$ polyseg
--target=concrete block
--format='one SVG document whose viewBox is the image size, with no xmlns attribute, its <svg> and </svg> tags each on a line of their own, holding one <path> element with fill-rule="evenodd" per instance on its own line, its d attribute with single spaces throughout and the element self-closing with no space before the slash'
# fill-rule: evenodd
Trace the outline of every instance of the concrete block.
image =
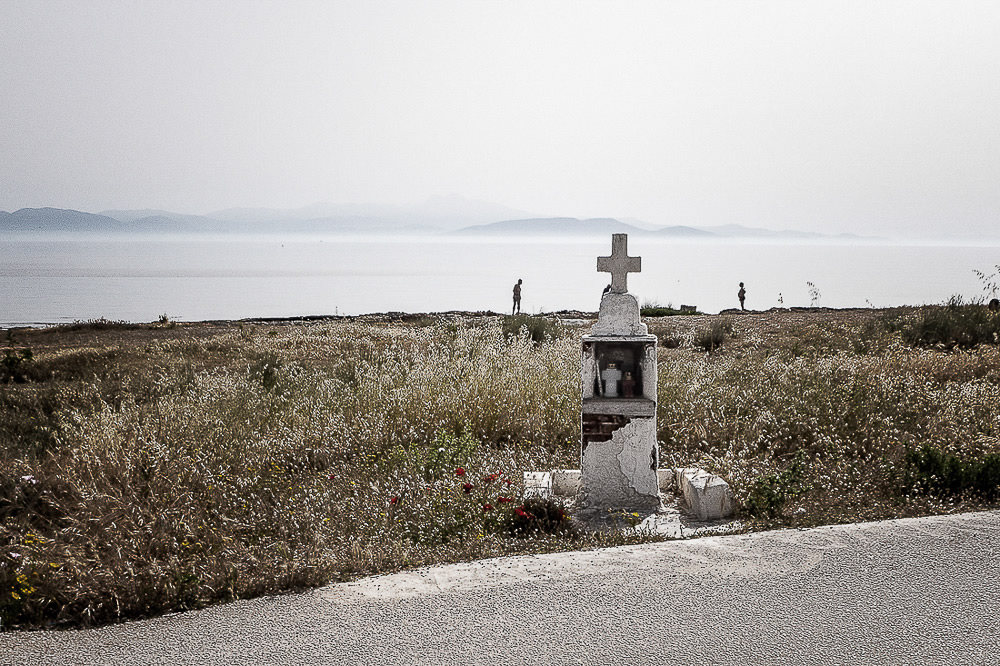
<svg viewBox="0 0 1000 666">
<path fill-rule="evenodd" d="M 672 469 L 658 469 L 657 472 L 658 484 L 660 492 L 668 492 L 676 486 L 675 475 L 675 471 Z"/>
<path fill-rule="evenodd" d="M 701 520 L 717 520 L 730 517 L 734 512 L 735 508 L 733 496 L 727 482 L 721 478 L 698 468 L 678 468 L 675 473 L 678 486 L 689 509 Z"/>
<path fill-rule="evenodd" d="M 529 475 L 531 475 L 531 483 L 534 488 L 548 487 L 551 494 L 564 497 L 574 497 L 579 491 L 582 480 L 581 470 L 554 470 L 550 473 L 550 482 L 547 487 L 542 477 L 546 473 L 527 473 L 525 477 L 525 486 L 529 484 Z M 668 492 L 676 488 L 675 469 L 657 469 L 658 484 L 660 492 Z"/>
<path fill-rule="evenodd" d="M 552 495 L 552 474 L 549 472 L 524 472 L 524 493 L 525 497 L 535 496 L 548 497 Z"/>
<path fill-rule="evenodd" d="M 578 493 L 581 483 L 582 475 L 580 470 L 554 470 L 551 474 L 551 492 L 556 495 L 567 497 L 573 497 Z"/>
</svg>

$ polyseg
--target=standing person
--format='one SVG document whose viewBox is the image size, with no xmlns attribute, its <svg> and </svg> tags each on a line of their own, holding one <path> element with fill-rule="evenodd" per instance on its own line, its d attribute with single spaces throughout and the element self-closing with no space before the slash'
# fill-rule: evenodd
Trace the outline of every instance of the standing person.
<svg viewBox="0 0 1000 666">
<path fill-rule="evenodd" d="M 738 297 L 740 302 L 741 310 L 745 310 L 744 302 L 745 302 L 746 291 L 744 287 L 744 283 L 740 281 L 739 286 L 740 288 L 738 293 Z"/>
<path fill-rule="evenodd" d="M 512 316 L 515 314 L 520 312 L 521 296 L 521 290 L 522 280 L 518 279 L 517 283 L 513 286 L 513 299 Z"/>
</svg>

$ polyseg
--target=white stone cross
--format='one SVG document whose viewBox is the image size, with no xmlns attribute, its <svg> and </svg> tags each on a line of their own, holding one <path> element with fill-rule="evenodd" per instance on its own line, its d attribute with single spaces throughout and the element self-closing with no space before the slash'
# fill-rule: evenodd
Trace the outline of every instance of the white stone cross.
<svg viewBox="0 0 1000 666">
<path fill-rule="evenodd" d="M 612 256 L 597 257 L 597 272 L 610 272 L 612 277 L 611 291 L 615 293 L 627 293 L 627 273 L 632 272 L 641 272 L 641 257 L 628 257 L 627 252 L 627 234 L 612 234 Z"/>
</svg>

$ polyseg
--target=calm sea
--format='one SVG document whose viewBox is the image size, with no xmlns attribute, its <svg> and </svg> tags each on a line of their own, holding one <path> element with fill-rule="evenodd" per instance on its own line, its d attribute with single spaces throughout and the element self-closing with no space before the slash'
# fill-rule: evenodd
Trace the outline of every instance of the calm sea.
<svg viewBox="0 0 1000 666">
<path fill-rule="evenodd" d="M 116 238 L 88 240 L 17 239 L 0 241 L 0 326 L 67 322 L 100 318 L 141 322 L 156 320 L 162 313 L 181 321 L 381 312 L 390 311 L 509 310 L 512 286 L 519 277 L 524 280 L 522 309 L 531 312 L 571 309 L 595 311 L 609 275 L 596 273 L 596 256 L 610 254 L 610 239 L 518 239 L 490 240 L 429 237 L 411 238 L 226 237 L 179 236 L 152 239 Z M 746 283 L 748 309 L 811 305 L 810 281 L 819 293 L 816 305 L 832 307 L 879 307 L 942 302 L 952 295 L 982 297 L 982 286 L 972 269 L 992 272 L 1000 260 L 1000 247 L 869 244 L 774 244 L 660 240 L 632 237 L 628 251 L 642 257 L 642 273 L 629 275 L 628 288 L 641 301 L 694 305 L 706 313 L 737 306 L 738 282 Z"/>
</svg>

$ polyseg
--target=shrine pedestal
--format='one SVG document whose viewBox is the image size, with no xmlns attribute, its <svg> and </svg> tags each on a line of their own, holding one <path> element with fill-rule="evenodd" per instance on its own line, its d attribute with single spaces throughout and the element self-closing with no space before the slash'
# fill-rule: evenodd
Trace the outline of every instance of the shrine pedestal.
<svg viewBox="0 0 1000 666">
<path fill-rule="evenodd" d="M 658 457 L 656 418 L 657 394 L 657 337 L 645 333 L 645 326 L 638 321 L 638 304 L 634 305 L 634 317 L 614 317 L 611 321 L 599 320 L 592 330 L 612 333 L 584 335 L 582 342 L 581 378 L 582 382 L 581 427 L 581 482 L 578 500 L 580 506 L 637 510 L 654 509 L 659 506 Z M 635 303 L 632 295 L 608 293 L 603 300 L 615 300 L 615 306 L 607 309 L 602 301 L 601 313 L 612 312 L 619 315 L 633 310 L 622 306 L 622 302 L 628 299 Z M 628 391 L 621 389 L 624 382 L 629 382 Z M 609 386 L 609 381 L 615 381 L 619 386 Z M 641 334 L 630 334 L 641 329 Z"/>
</svg>

